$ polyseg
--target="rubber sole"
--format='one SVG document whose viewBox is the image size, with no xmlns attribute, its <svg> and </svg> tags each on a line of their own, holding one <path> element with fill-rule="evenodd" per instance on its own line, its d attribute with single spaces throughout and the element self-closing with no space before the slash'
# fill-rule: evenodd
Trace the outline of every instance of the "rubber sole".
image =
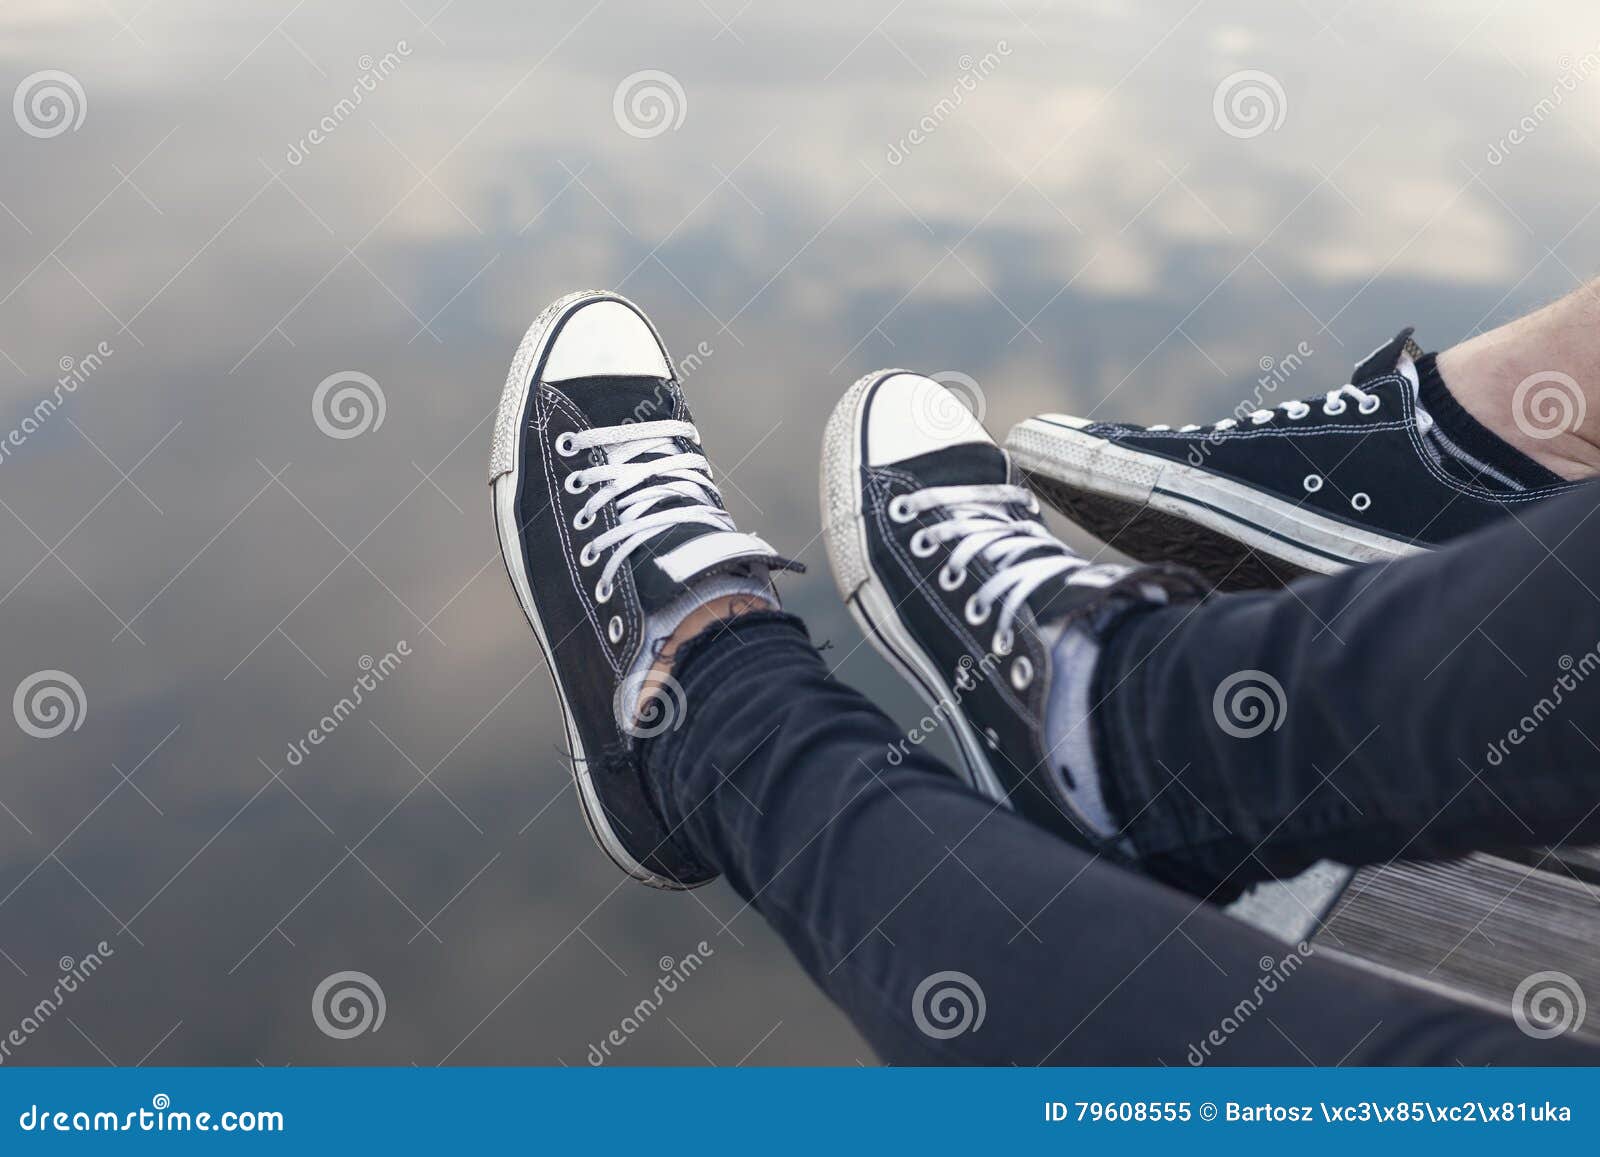
<svg viewBox="0 0 1600 1157">
<path fill-rule="evenodd" d="M 1179 560 L 1200 573 L 1219 590 L 1240 590 L 1278 587 L 1311 572 L 1259 552 L 1227 536 L 1170 513 L 1084 489 L 1077 488 L 1023 468 L 1030 488 L 1059 512 L 1108 545 L 1143 562 Z"/>
</svg>

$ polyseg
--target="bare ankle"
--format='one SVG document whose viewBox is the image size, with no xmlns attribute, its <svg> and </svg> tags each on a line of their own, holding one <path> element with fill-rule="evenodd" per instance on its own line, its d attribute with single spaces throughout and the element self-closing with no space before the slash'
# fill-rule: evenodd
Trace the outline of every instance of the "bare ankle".
<svg viewBox="0 0 1600 1157">
<path fill-rule="evenodd" d="M 659 690 L 672 676 L 672 669 L 681 648 L 705 630 L 754 612 L 779 609 L 773 601 L 757 595 L 741 593 L 712 599 L 689 614 L 662 644 L 643 682 L 639 699 L 639 710 L 644 711 L 655 699 Z"/>
<path fill-rule="evenodd" d="M 1510 445 L 1550 471 L 1573 481 L 1600 476 L 1600 294 L 1590 285 L 1540 311 L 1450 348 L 1438 356 L 1437 368 L 1451 394 L 1472 417 Z"/>
</svg>

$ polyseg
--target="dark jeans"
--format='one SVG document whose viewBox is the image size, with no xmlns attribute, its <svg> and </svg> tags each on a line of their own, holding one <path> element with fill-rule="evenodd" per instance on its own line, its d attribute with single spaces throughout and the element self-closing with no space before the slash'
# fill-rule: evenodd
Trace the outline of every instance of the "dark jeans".
<svg viewBox="0 0 1600 1157">
<path fill-rule="evenodd" d="M 1354 864 L 1461 855 L 1468 851 L 1600 840 L 1600 516 L 1600 483 L 1544 503 L 1432 555 L 1295 583 L 1288 591 L 1219 597 L 1199 606 L 1157 609 L 1123 625 L 1108 645 L 1095 677 L 1094 739 L 1111 806 L 1151 871 L 1192 888 L 1229 879 L 1232 885 L 1294 873 L 1323 857 Z"/>
<path fill-rule="evenodd" d="M 847 1013 L 884 1059 L 897 1063 L 1555 1064 L 1600 1062 L 1600 1051 L 1569 1037 L 1535 1041 L 1506 1019 L 1389 982 L 1250 929 L 1209 904 L 1070 845 L 971 792 L 860 694 L 832 679 L 796 619 L 769 614 L 748 616 L 685 647 L 675 670 L 688 704 L 684 724 L 646 744 L 645 761 L 665 815 L 779 932 L 811 976 Z M 1587 521 L 1600 493 L 1590 488 L 1436 555 L 1265 594 L 1227 597 L 1126 620 L 1105 640 L 1096 721 L 1107 781 L 1126 785 L 1117 801 L 1136 841 L 1174 873 L 1260 874 L 1330 855 L 1346 861 L 1589 834 L 1600 756 L 1587 742 L 1600 680 L 1567 696 L 1563 718 L 1547 717 L 1499 764 L 1488 768 L 1484 745 L 1522 715 L 1568 653 L 1575 673 L 1600 632 L 1600 551 Z M 1220 682 L 1241 669 L 1269 673 L 1282 685 L 1281 725 L 1245 740 L 1222 731 L 1211 706 Z"/>
</svg>

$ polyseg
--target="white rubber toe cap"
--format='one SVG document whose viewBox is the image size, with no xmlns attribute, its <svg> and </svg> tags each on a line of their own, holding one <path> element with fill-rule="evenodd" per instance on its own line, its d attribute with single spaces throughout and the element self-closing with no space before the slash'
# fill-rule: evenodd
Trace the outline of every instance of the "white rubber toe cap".
<svg viewBox="0 0 1600 1157">
<path fill-rule="evenodd" d="M 599 298 L 582 306 L 568 317 L 554 338 L 541 378 L 548 383 L 592 376 L 642 376 L 670 379 L 672 371 L 667 355 L 649 324 L 631 305 L 619 299 Z"/>
<path fill-rule="evenodd" d="M 872 394 L 865 432 L 866 463 L 872 467 L 890 464 L 953 445 L 978 442 L 993 445 L 992 439 L 955 392 L 927 377 L 903 371 L 882 380 Z"/>
</svg>

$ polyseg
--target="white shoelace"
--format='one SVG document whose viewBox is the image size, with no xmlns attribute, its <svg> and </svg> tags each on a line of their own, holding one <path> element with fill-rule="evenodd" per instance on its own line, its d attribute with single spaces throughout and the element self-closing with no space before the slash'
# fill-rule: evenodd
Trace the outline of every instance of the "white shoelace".
<svg viewBox="0 0 1600 1157">
<path fill-rule="evenodd" d="M 1348 406 L 1347 398 L 1355 402 L 1360 413 L 1367 416 L 1373 413 L 1381 406 L 1381 398 L 1350 382 L 1327 392 L 1323 397 L 1322 410 L 1325 415 L 1336 416 L 1344 413 Z M 1270 409 L 1264 408 L 1251 411 L 1244 416 L 1255 426 L 1271 420 L 1277 411 L 1282 411 L 1292 420 L 1302 419 L 1310 413 L 1311 405 L 1304 401 L 1290 400 Z M 1211 428 L 1220 431 L 1233 429 L 1240 424 L 1240 418 L 1227 418 L 1214 423 Z M 1178 432 L 1188 433 L 1207 428 L 1197 423 L 1181 426 Z M 1163 431 L 1173 429 L 1169 424 L 1148 427 L 1152 430 Z"/>
<path fill-rule="evenodd" d="M 994 573 L 973 592 L 965 605 L 965 617 L 973 627 L 984 623 L 999 600 L 993 649 L 1000 654 L 1008 654 L 1014 641 L 1013 625 L 1026 599 L 1046 582 L 1075 572 L 1121 572 L 1121 568 L 1093 567 L 1054 537 L 1042 523 L 1018 518 L 1005 508 L 1012 504 L 1025 504 L 1030 511 L 1038 511 L 1037 502 L 1026 488 L 1007 484 L 982 484 L 928 488 L 892 499 L 888 508 L 891 519 L 907 523 L 924 511 L 940 509 L 949 515 L 939 522 L 920 529 L 912 536 L 911 550 L 921 558 L 932 554 L 936 544 L 959 540 L 939 573 L 940 587 L 951 592 L 966 582 L 968 566 L 980 556 L 994 566 Z"/>
<path fill-rule="evenodd" d="M 603 552 L 610 550 L 594 591 L 598 603 L 610 600 L 616 575 L 632 551 L 673 527 L 688 522 L 702 523 L 718 530 L 736 531 L 734 520 L 719 504 L 720 492 L 712 481 L 710 461 L 699 452 L 679 452 L 673 440 L 681 437 L 700 443 L 698 431 L 691 422 L 664 420 L 598 428 L 561 435 L 556 441 L 556 452 L 564 457 L 598 448 L 605 451 L 606 463 L 573 471 L 565 482 L 569 493 L 581 494 L 596 483 L 602 483 L 574 516 L 573 528 L 581 531 L 592 525 L 601 508 L 615 501 L 619 523 L 587 543 L 578 559 L 585 568 L 595 564 Z M 692 502 L 656 509 L 664 501 L 685 498 Z"/>
</svg>

